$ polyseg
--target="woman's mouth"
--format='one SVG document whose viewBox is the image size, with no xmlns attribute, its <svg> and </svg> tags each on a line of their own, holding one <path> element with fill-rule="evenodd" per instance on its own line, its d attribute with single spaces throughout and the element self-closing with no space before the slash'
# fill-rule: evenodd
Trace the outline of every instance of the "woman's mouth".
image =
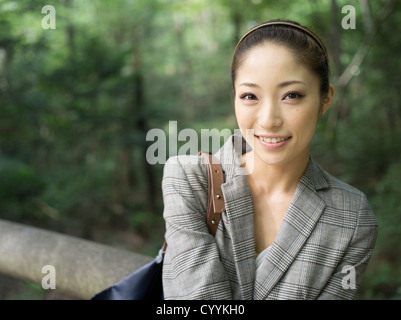
<svg viewBox="0 0 401 320">
<path fill-rule="evenodd" d="M 256 136 L 256 137 L 262 145 L 264 147 L 268 149 L 273 150 L 278 149 L 285 145 L 292 137 L 290 136 L 277 136 L 273 137 L 261 136 Z"/>
</svg>

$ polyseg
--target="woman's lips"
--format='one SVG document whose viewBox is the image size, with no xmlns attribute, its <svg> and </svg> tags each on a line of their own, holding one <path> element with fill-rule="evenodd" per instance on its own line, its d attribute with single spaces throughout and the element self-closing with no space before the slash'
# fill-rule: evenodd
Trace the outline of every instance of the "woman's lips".
<svg viewBox="0 0 401 320">
<path fill-rule="evenodd" d="M 284 146 L 291 138 L 291 136 L 256 136 L 257 140 L 261 143 L 262 146 L 270 150 L 275 150 L 280 148 Z"/>
</svg>

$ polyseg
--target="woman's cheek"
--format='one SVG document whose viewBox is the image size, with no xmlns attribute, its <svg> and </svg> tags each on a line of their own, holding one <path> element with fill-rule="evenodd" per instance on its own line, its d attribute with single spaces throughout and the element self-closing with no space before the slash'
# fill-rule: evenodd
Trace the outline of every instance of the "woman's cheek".
<svg viewBox="0 0 401 320">
<path fill-rule="evenodd" d="M 297 112 L 297 115 L 293 117 L 293 119 L 297 119 L 293 122 L 293 128 L 297 131 L 301 133 L 301 136 L 302 140 L 305 140 L 305 143 L 309 143 L 312 139 L 316 129 L 316 124 L 317 118 L 315 122 L 316 115 L 315 113 L 309 112 L 301 112 Z"/>
</svg>

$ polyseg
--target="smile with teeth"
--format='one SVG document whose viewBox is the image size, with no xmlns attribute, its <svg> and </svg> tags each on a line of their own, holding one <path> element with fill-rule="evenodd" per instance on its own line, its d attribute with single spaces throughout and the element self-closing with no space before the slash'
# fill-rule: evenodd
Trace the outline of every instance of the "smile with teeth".
<svg viewBox="0 0 401 320">
<path fill-rule="evenodd" d="M 271 138 L 259 136 L 258 138 L 263 141 L 269 143 L 277 143 L 282 142 L 289 139 L 291 137 L 285 137 Z"/>
</svg>

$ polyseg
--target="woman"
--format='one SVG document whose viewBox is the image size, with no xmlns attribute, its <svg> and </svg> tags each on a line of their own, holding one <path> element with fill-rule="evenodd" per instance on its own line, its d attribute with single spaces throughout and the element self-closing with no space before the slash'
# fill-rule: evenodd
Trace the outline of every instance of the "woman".
<svg viewBox="0 0 401 320">
<path fill-rule="evenodd" d="M 328 174 L 310 157 L 309 148 L 319 117 L 329 109 L 334 95 L 334 88 L 329 82 L 329 63 L 325 46 L 316 34 L 295 22 L 280 20 L 274 20 L 255 27 L 246 33 L 235 49 L 232 67 L 235 113 L 242 136 L 232 136 L 216 154 L 225 173 L 225 182 L 222 186 L 226 209 L 223 213 L 215 237 L 209 234 L 205 220 L 207 200 L 207 173 L 202 157 L 196 162 L 192 156 L 173 157 L 166 163 L 163 181 L 167 250 L 164 261 L 163 284 L 165 299 L 353 299 L 373 250 L 377 235 L 377 221 L 363 193 Z"/>
</svg>

